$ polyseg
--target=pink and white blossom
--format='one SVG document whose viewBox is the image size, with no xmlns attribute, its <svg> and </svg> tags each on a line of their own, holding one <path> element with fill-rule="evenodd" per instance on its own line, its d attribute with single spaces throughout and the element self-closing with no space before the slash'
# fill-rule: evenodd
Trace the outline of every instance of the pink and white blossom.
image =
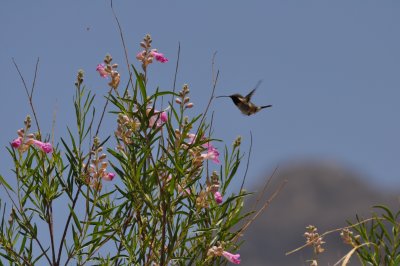
<svg viewBox="0 0 400 266">
<path fill-rule="evenodd" d="M 161 111 L 155 110 L 153 115 L 150 117 L 149 122 L 149 128 L 153 128 L 154 124 L 155 125 L 157 129 L 158 128 L 162 126 L 164 123 L 168 121 L 168 116 L 166 111 Z M 150 110 L 149 108 L 148 110 Z"/>
<path fill-rule="evenodd" d="M 11 146 L 14 148 L 18 148 L 22 143 L 22 137 L 19 137 L 15 139 L 11 142 Z"/>
<path fill-rule="evenodd" d="M 140 52 L 136 55 L 136 59 L 140 61 L 144 60 L 145 56 L 145 51 L 144 50 Z"/>
<path fill-rule="evenodd" d="M 219 153 L 217 149 L 211 144 L 209 143 L 207 143 L 202 146 L 206 146 L 207 150 L 207 152 L 206 153 L 202 153 L 201 155 L 203 159 L 209 159 L 213 161 L 213 162 L 218 164 L 220 163 L 219 158 Z"/>
<path fill-rule="evenodd" d="M 102 78 L 107 78 L 109 75 L 109 73 L 107 72 L 105 68 L 105 64 L 103 62 L 102 64 L 98 64 L 96 68 L 96 72 L 97 70 Z"/>
<path fill-rule="evenodd" d="M 216 191 L 214 194 L 214 198 L 217 204 L 221 204 L 223 202 L 223 198 L 220 192 Z"/>
<path fill-rule="evenodd" d="M 115 175 L 114 173 L 105 173 L 102 178 L 107 181 L 112 181 L 114 179 Z"/>
<path fill-rule="evenodd" d="M 38 140 L 33 140 L 32 143 L 46 153 L 51 153 L 53 150 L 51 143 L 45 143 Z"/>
<path fill-rule="evenodd" d="M 155 57 L 154 58 L 158 61 L 162 63 L 164 63 L 168 62 L 168 59 L 163 55 L 165 54 L 159 53 L 158 52 L 153 50 L 152 52 L 151 50 L 151 55 Z"/>
<path fill-rule="evenodd" d="M 240 264 L 241 260 L 240 262 L 240 254 L 232 254 L 226 251 L 223 251 L 222 254 L 225 258 L 234 264 Z"/>
</svg>

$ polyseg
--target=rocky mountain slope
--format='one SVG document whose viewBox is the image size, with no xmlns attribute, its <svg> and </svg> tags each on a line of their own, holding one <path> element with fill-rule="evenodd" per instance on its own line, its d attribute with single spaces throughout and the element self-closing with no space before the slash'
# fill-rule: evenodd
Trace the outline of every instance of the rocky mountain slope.
<svg viewBox="0 0 400 266">
<path fill-rule="evenodd" d="M 286 252 L 301 246 L 306 242 L 303 236 L 306 226 L 310 224 L 317 226 L 320 233 L 347 225 L 346 220 L 354 221 L 356 214 L 365 218 L 370 217 L 373 210 L 372 205 L 383 204 L 399 209 L 398 195 L 391 194 L 369 185 L 359 176 L 353 172 L 331 163 L 311 162 L 303 162 L 280 167 L 268 190 L 266 198 L 272 194 L 280 182 L 287 178 L 288 182 L 285 187 L 269 207 L 252 225 L 244 235 L 245 242 L 240 251 L 243 265 L 270 265 L 277 266 L 310 265 L 305 261 L 312 258 L 311 247 L 285 257 Z M 334 233 L 326 238 L 325 251 L 319 258 L 319 265 L 332 265 L 351 249 L 343 244 L 338 233 Z M 254 205 L 255 197 L 245 202 L 248 208 Z M 349 265 L 360 265 L 355 256 Z M 261 184 L 256 190 L 262 190 Z"/>
</svg>

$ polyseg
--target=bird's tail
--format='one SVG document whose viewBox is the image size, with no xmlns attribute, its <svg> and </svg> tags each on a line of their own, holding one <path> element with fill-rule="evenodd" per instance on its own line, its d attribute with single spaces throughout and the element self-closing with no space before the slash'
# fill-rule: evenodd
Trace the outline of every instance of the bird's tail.
<svg viewBox="0 0 400 266">
<path fill-rule="evenodd" d="M 272 107 L 272 105 L 268 105 L 264 106 L 259 107 L 262 109 Z"/>
</svg>

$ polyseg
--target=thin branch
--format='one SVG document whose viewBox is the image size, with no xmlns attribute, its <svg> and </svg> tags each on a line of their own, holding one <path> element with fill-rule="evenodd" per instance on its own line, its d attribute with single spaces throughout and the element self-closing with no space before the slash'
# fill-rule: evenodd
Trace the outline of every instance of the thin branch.
<svg viewBox="0 0 400 266">
<path fill-rule="evenodd" d="M 213 54 L 212 61 L 212 82 L 213 84 L 216 83 L 215 71 L 214 67 L 215 63 L 215 59 L 217 52 L 216 50 Z"/>
<path fill-rule="evenodd" d="M 274 170 L 272 174 L 269 176 L 267 181 L 261 193 L 259 193 L 259 194 L 254 205 L 252 209 L 255 210 L 262 197 L 265 193 L 269 186 L 271 181 L 275 175 L 275 174 L 277 171 L 279 167 L 279 165 L 277 165 Z"/>
<path fill-rule="evenodd" d="M 180 52 L 181 48 L 180 46 L 180 42 L 178 42 L 178 47 L 177 58 L 175 71 L 173 83 L 173 93 L 175 93 L 176 89 L 176 84 L 178 71 L 179 67 L 180 57 Z M 171 103 L 173 103 L 174 99 L 174 94 L 172 94 L 171 99 Z M 172 115 L 172 108 L 170 112 Z M 161 106 L 163 106 L 163 103 L 161 103 Z"/>
<path fill-rule="evenodd" d="M 306 247 L 311 245 L 316 241 L 321 238 L 322 238 L 327 235 L 336 232 L 341 231 L 345 229 L 349 229 L 354 227 L 372 220 L 381 219 L 385 219 L 381 217 L 372 217 L 351 225 L 349 226 L 338 228 L 325 232 L 319 236 L 321 237 L 307 243 L 302 246 L 291 251 L 285 253 L 285 255 L 289 255 L 298 251 Z"/>
<path fill-rule="evenodd" d="M 18 65 L 16 63 L 14 58 L 12 58 L 12 60 L 16 69 L 17 70 L 22 81 L 25 89 L 25 91 L 29 100 L 30 96 L 30 94 L 29 94 L 27 86 L 25 81 L 22 75 L 22 74 L 19 69 Z"/>
<path fill-rule="evenodd" d="M 56 101 L 56 105 L 53 112 L 52 130 L 51 137 L 51 142 L 54 147 L 54 143 L 55 129 L 56 121 L 57 111 L 58 107 L 57 109 L 57 99 Z"/>
<path fill-rule="evenodd" d="M 232 242 L 236 242 L 238 239 L 247 229 L 255 220 L 270 204 L 280 192 L 281 192 L 288 181 L 286 180 L 284 180 L 278 188 L 272 195 L 257 212 L 240 230 L 232 240 Z"/>
<path fill-rule="evenodd" d="M 39 58 L 37 60 L 35 70 L 34 79 L 31 90 L 31 93 L 28 92 L 28 89 L 26 83 L 20 70 L 14 58 L 12 58 L 12 60 L 17 71 L 18 72 L 21 79 L 27 95 L 29 103 L 31 107 L 34 117 L 35 122 L 38 130 L 39 135 L 41 136 L 41 131 L 39 125 L 38 118 L 34 107 L 32 98 L 38 70 Z"/>
<path fill-rule="evenodd" d="M 245 172 L 239 192 L 241 192 L 243 188 L 246 178 L 248 170 L 250 164 L 251 150 L 252 152 L 253 139 L 252 132 L 250 129 L 250 145 L 249 149 L 247 162 L 246 164 L 246 168 Z"/>
<path fill-rule="evenodd" d="M 219 71 L 218 69 L 216 76 L 215 81 L 213 85 L 212 91 L 209 101 L 201 119 L 199 124 L 200 126 L 203 122 L 205 118 L 210 106 L 212 102 L 212 100 L 216 97 L 214 96 L 215 94 L 216 86 L 219 75 Z M 196 134 L 196 135 L 198 134 L 198 130 Z M 199 128 L 200 130 L 200 127 Z"/>
<path fill-rule="evenodd" d="M 36 80 L 38 69 L 39 61 L 39 57 L 38 57 L 35 68 L 34 79 L 32 83 L 31 91 L 30 96 L 31 100 L 33 98 L 33 94 L 35 86 Z"/>
<path fill-rule="evenodd" d="M 215 97 L 214 98 L 217 83 L 219 75 L 219 69 L 216 74 L 215 79 L 213 78 L 212 89 L 212 92 L 208 103 L 206 108 L 204 112 L 201 120 L 199 124 L 201 125 L 203 122 L 205 118 L 210 106 L 212 102 L 212 101 Z M 216 52 L 214 52 L 212 60 L 212 72 L 214 73 L 214 59 L 215 61 Z M 214 76 L 214 74 L 213 75 L 214 78 Z"/>
<path fill-rule="evenodd" d="M 176 87 L 176 83 L 178 70 L 179 66 L 180 58 L 180 51 L 181 49 L 180 42 L 178 42 L 178 47 L 177 58 L 175 71 L 173 85 L 173 91 L 175 94 Z"/>
<path fill-rule="evenodd" d="M 55 256 L 56 250 L 55 252 L 54 237 L 53 225 L 52 216 L 52 211 L 51 206 L 48 206 L 47 209 L 46 213 L 47 211 L 48 220 L 47 222 L 49 230 L 50 237 L 50 241 L 52 254 L 52 258 L 53 264 L 56 262 L 56 258 Z"/>
<path fill-rule="evenodd" d="M 98 135 L 100 128 L 101 125 L 106 111 L 107 106 L 109 102 L 109 98 L 107 96 L 107 100 L 104 106 L 100 119 L 98 126 L 96 130 L 95 136 L 99 136 Z M 112 93 L 113 88 L 111 88 L 108 93 L 110 96 Z"/>
<path fill-rule="evenodd" d="M 129 80 L 128 85 L 128 87 L 130 82 L 133 87 L 132 76 L 134 74 L 132 74 L 129 62 L 127 49 L 125 44 L 123 32 L 119 20 L 113 7 L 113 0 L 110 1 L 110 2 L 113 15 L 117 23 L 120 36 L 124 50 L 124 53 L 127 66 L 129 73 Z"/>
<path fill-rule="evenodd" d="M 60 243 L 57 257 L 57 261 L 56 265 L 60 265 L 61 255 L 63 247 L 63 243 L 65 239 L 69 226 L 72 216 L 72 212 L 74 209 L 81 191 L 81 184 L 79 184 L 77 192 L 73 200 L 71 208 L 70 213 L 68 216 L 67 220 Z"/>
<path fill-rule="evenodd" d="M 208 138 L 210 139 L 212 133 L 212 129 L 214 120 L 214 110 L 211 115 L 210 127 L 209 128 Z M 209 178 L 209 160 L 206 160 L 206 180 L 209 181 L 210 181 Z"/>
</svg>

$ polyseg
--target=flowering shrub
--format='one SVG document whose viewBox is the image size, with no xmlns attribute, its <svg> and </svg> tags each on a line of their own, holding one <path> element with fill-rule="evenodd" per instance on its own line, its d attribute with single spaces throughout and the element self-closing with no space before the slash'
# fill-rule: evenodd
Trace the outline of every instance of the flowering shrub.
<svg viewBox="0 0 400 266">
<path fill-rule="evenodd" d="M 236 242 L 242 231 L 238 225 L 248 214 L 242 212 L 245 192 L 231 193 L 228 189 L 240 164 L 240 139 L 235 140 L 233 146 L 221 149 L 223 143 L 210 136 L 211 129 L 205 113 L 192 117 L 186 116 L 186 110 L 195 107 L 189 96 L 190 90 L 187 84 L 178 92 L 156 90 L 152 95 L 147 80 L 147 72 L 154 59 L 162 63 L 169 62 L 166 57 L 151 47 L 152 39 L 148 34 L 140 45 L 143 49 L 135 58 L 141 62 L 142 73 L 132 65 L 132 76 L 126 88 L 120 86 L 121 77 L 109 54 L 96 69 L 101 77 L 107 79 L 110 88 L 100 121 L 96 127 L 93 103 L 94 95 L 84 85 L 84 71 L 78 71 L 74 101 L 76 121 L 76 132 L 68 128 L 69 139 L 54 143 L 42 140 L 42 132 L 31 133 L 31 118 L 27 117 L 24 128 L 17 131 L 18 137 L 12 141 L 8 150 L 13 159 L 16 187 L 12 187 L 6 182 L 10 177 L 0 179 L 12 205 L 11 209 L 3 207 L 0 235 L 0 255 L 6 260 L 16 265 L 66 265 L 70 263 L 80 265 L 197 265 L 220 264 L 228 262 L 240 264 L 240 254 L 234 254 L 240 246 Z M 99 137 L 103 114 L 115 117 L 115 127 L 103 141 Z M 55 221 L 53 208 L 55 204 L 64 206 L 66 217 Z M 173 99 L 164 110 L 160 103 L 161 97 Z M 39 232 L 47 228 L 48 235 Z M 111 112 L 106 111 L 110 102 Z"/>
</svg>

